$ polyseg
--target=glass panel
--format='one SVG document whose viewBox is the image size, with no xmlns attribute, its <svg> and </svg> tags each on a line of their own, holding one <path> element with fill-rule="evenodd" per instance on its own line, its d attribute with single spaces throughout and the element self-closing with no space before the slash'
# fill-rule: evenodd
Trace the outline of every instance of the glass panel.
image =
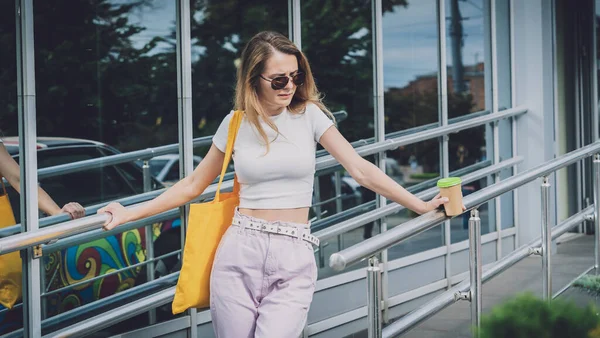
<svg viewBox="0 0 600 338">
<path fill-rule="evenodd" d="M 332 112 L 341 110 L 345 110 L 348 114 L 348 118 L 338 127 L 342 133 L 350 142 L 374 137 L 373 90 L 372 36 L 371 28 L 372 14 L 371 1 L 354 1 L 350 2 L 328 1 L 301 1 L 302 32 L 302 49 L 310 62 L 317 86 L 324 95 L 324 102 Z"/>
<path fill-rule="evenodd" d="M 450 171 L 454 171 L 488 159 L 486 152 L 486 126 L 482 126 L 464 130 L 449 136 L 449 163 Z"/>
<path fill-rule="evenodd" d="M 501 0 L 496 2 L 496 21 L 497 25 L 496 29 L 497 39 L 496 37 L 498 58 L 498 102 L 499 110 L 507 109 L 512 107 L 511 76 L 511 55 L 510 32 L 510 0 Z M 499 139 L 500 161 L 513 157 L 512 148 L 512 128 L 509 120 L 501 120 L 498 125 L 499 135 Z M 512 191 L 501 196 L 501 229 L 509 228 L 514 226 L 513 195 Z M 503 170 L 500 175 L 501 180 L 509 177 L 513 174 L 511 170 Z"/>
<path fill-rule="evenodd" d="M 437 181 L 440 177 L 439 158 L 440 149 L 438 139 L 416 143 L 416 144 L 388 152 L 390 158 L 397 158 L 399 163 L 403 163 L 399 167 L 404 187 L 412 193 L 415 194 L 435 186 Z M 395 246 L 388 249 L 389 260 L 400 258 L 423 251 L 439 247 L 443 244 L 444 233 L 439 225 L 429 230 L 416 236 L 410 238 Z M 386 221 L 389 229 L 399 226 L 408 221 L 419 216 L 415 212 L 405 209 L 396 214 L 387 217 Z M 412 154 L 424 154 L 418 158 Z M 394 170 L 388 169 L 388 174 Z"/>
<path fill-rule="evenodd" d="M 217 1 L 197 1 L 191 1 L 192 16 L 191 21 L 192 53 L 192 94 L 194 137 L 213 135 L 224 117 L 235 107 L 232 106 L 237 65 L 242 49 L 252 36 L 264 30 L 273 30 L 288 36 L 288 16 L 287 1 L 273 0 L 255 1 L 232 0 L 227 2 Z M 210 147 L 201 147 L 194 152 L 202 157 Z"/>
<path fill-rule="evenodd" d="M 486 110 L 484 71 L 489 65 L 485 57 L 484 48 L 486 42 L 483 16 L 484 12 L 484 0 L 461 1 L 457 0 L 446 0 L 447 27 L 446 48 L 448 71 L 448 96 L 449 118 L 467 114 L 471 112 Z M 452 99 L 457 99 L 463 104 L 467 104 L 459 109 L 452 109 Z"/>
<path fill-rule="evenodd" d="M 45 168 L 178 142 L 175 16 L 175 1 L 146 1 L 122 0 L 86 1 L 77 3 L 34 1 L 37 130 L 39 136 L 38 167 Z M 103 238 L 83 239 L 81 243 L 44 257 L 44 303 L 43 318 L 74 315 L 51 327 L 44 325 L 44 331 L 48 333 L 89 317 L 94 313 L 80 307 L 147 282 L 145 267 L 129 267 L 147 260 L 147 236 L 157 255 L 180 249 L 178 217 Z M 141 165 L 131 162 L 78 170 L 72 173 L 40 178 L 40 185 L 60 207 L 69 202 L 77 202 L 87 207 L 145 192 Z M 151 191 L 165 187 L 157 178 L 151 177 Z M 142 320 L 132 321 L 137 327 L 149 325 L 148 315 L 142 315 Z M 111 328 L 106 333 L 118 333 L 119 329 Z M 120 269 L 128 269 L 116 274 L 109 274 Z"/>
<path fill-rule="evenodd" d="M 437 50 L 438 36 L 436 9 L 436 0 L 427 0 L 416 2 L 411 2 L 407 6 L 399 5 L 393 7 L 392 11 L 383 14 L 383 46 L 384 72 L 386 133 L 404 130 L 415 127 L 438 122 L 438 54 Z"/>
<path fill-rule="evenodd" d="M 313 220 L 311 226 L 313 233 L 368 212 L 375 209 L 375 193 L 361 186 L 342 168 L 337 171 L 326 171 L 315 178 L 315 188 L 314 201 L 310 216 Z M 379 233 L 379 228 L 374 226 L 373 222 L 333 238 L 329 238 L 322 241 L 316 256 L 320 280 L 337 273 L 329 268 L 328 259 L 331 254 L 356 244 L 363 240 Z M 355 270 L 367 265 L 360 263 L 349 267 L 343 271 Z M 340 195 L 336 194 L 336 175 L 339 175 Z M 366 160 L 373 161 L 373 156 L 369 156 Z"/>
</svg>

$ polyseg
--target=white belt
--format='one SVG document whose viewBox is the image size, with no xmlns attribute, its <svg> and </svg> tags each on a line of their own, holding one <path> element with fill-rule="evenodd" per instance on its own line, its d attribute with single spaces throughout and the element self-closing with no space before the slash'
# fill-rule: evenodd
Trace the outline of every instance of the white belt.
<svg viewBox="0 0 600 338">
<path fill-rule="evenodd" d="M 280 225 L 276 222 L 272 224 L 240 219 L 241 218 L 234 217 L 232 224 L 239 227 L 251 229 L 269 233 L 284 235 L 297 238 L 309 242 L 316 246 L 319 246 L 319 239 L 315 236 L 310 234 L 310 228 L 301 228 L 293 226 L 286 226 Z"/>
</svg>

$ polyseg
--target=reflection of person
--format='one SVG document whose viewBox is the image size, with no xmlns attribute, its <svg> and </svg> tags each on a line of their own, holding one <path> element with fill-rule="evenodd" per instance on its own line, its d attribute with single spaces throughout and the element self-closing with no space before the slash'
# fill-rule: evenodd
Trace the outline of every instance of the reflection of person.
<svg viewBox="0 0 600 338">
<path fill-rule="evenodd" d="M 316 143 L 320 142 L 360 184 L 419 213 L 430 211 L 448 201 L 440 196 L 425 202 L 411 194 L 386 175 L 376 166 L 359 156 L 352 147 L 333 125 L 331 115 L 322 103 L 307 60 L 292 42 L 279 33 L 262 32 L 251 39 L 243 51 L 238 71 L 234 108 L 245 111 L 245 115 L 234 146 L 235 170 L 241 186 L 240 203 L 231 226 L 223 237 L 216 255 L 211 276 L 211 307 L 213 324 L 217 337 L 298 337 L 303 329 L 315 287 L 317 271 L 312 244 L 319 243 L 310 236 L 308 218 L 314 183 Z M 153 215 L 185 204 L 202 193 L 221 171 L 231 113 L 225 117 L 215 135 L 212 147 L 193 173 L 153 200 L 137 208 L 127 209 L 117 203 L 112 203 L 98 211 L 110 213 L 112 217 L 104 227 L 107 231 L 121 224 Z"/>
<path fill-rule="evenodd" d="M 71 202 L 60 208 L 53 200 L 43 189 L 38 188 L 38 208 L 49 215 L 55 215 L 67 212 L 72 219 L 80 218 L 85 216 L 85 210 L 79 203 Z M 18 164 L 9 154 L 1 139 L 0 140 L 0 180 L 3 176 L 17 192 L 20 192 L 20 169 Z"/>
<path fill-rule="evenodd" d="M 465 145 L 460 144 L 457 149 L 457 153 L 456 153 L 458 160 L 458 164 L 461 168 L 463 166 L 466 159 L 469 155 L 468 149 L 464 146 Z"/>
</svg>

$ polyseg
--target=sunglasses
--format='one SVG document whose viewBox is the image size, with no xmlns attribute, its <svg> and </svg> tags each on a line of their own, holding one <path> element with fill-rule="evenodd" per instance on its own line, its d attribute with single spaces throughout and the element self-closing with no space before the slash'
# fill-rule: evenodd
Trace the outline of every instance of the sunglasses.
<svg viewBox="0 0 600 338">
<path fill-rule="evenodd" d="M 268 79 L 260 75 L 261 78 L 267 81 L 271 82 L 271 88 L 274 90 L 280 90 L 286 87 L 290 79 L 290 76 L 286 75 L 276 77 L 272 79 Z M 305 81 L 305 74 L 300 72 L 299 72 L 292 76 L 291 76 L 293 84 L 297 86 L 301 86 Z"/>
</svg>

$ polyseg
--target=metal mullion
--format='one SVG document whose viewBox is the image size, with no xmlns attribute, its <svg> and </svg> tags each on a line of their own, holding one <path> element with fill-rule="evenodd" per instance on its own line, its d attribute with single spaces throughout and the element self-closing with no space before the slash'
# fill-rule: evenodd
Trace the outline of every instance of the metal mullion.
<svg viewBox="0 0 600 338">
<path fill-rule="evenodd" d="M 489 8 L 490 12 L 490 31 L 492 71 L 492 114 L 498 114 L 498 68 L 497 31 L 496 8 L 496 0 L 489 0 L 490 4 Z M 502 256 L 502 243 L 500 235 L 501 229 L 501 197 L 499 197 L 494 200 L 496 231 L 498 235 L 498 239 L 496 245 L 496 259 L 499 260 Z M 493 144 L 494 153 L 493 160 L 493 164 L 499 163 L 500 159 L 499 132 L 499 121 L 495 121 L 492 126 Z M 494 175 L 494 182 L 497 184 L 500 180 L 500 171 Z"/>
<path fill-rule="evenodd" d="M 510 32 L 509 30 L 510 38 L 510 73 L 511 77 L 510 81 L 511 85 L 511 108 L 516 105 L 516 90 L 515 69 L 515 60 L 514 43 L 515 39 L 514 34 L 514 17 L 513 13 L 514 9 L 514 0 L 509 0 L 509 12 Z M 519 242 L 518 219 L 519 214 L 518 205 L 518 189 L 515 189 L 512 194 L 513 196 L 513 224 L 516 230 L 514 246 L 515 248 L 519 247 Z M 512 145 L 512 156 L 515 157 L 518 151 L 517 144 L 517 117 L 510 118 Z M 518 169 L 516 164 L 512 169 L 512 176 L 517 175 Z"/>
<path fill-rule="evenodd" d="M 22 221 L 22 232 L 33 233 L 39 229 L 37 161 L 36 136 L 36 105 L 34 49 L 33 0 L 16 0 L 17 72 L 17 93 L 19 109 L 18 119 L 19 141 L 21 150 L 20 161 L 20 197 Z M 22 251 L 23 273 L 23 300 L 24 337 L 41 337 L 41 264 L 40 259 L 34 257 L 32 247 Z"/>
<path fill-rule="evenodd" d="M 375 0 L 372 4 L 373 55 L 373 89 L 374 99 L 375 139 L 376 143 L 385 141 L 385 120 L 384 97 L 383 51 L 382 22 L 383 17 L 382 0 Z M 383 313 L 383 321 L 388 322 L 388 307 L 387 309 L 389 275 L 387 266 L 388 260 L 388 249 L 381 251 L 382 275 L 382 298 L 384 302 Z M 376 160 L 381 170 L 386 173 L 385 159 L 386 157 L 386 152 L 382 151 L 376 154 Z M 378 220 L 381 234 L 387 230 L 387 225 L 386 218 L 384 217 Z M 377 200 L 376 205 L 378 208 L 387 204 L 387 199 L 381 195 L 377 195 Z"/>
<path fill-rule="evenodd" d="M 438 90 L 439 100 L 438 98 L 440 125 L 444 126 L 448 125 L 448 101 L 447 74 L 446 43 L 446 25 L 445 0 L 437 0 L 438 46 L 438 66 L 439 70 L 438 83 Z M 447 282 L 446 288 L 449 289 L 453 286 L 451 280 L 452 275 L 451 268 L 451 255 L 450 251 L 451 241 L 451 222 L 448 220 L 443 223 L 444 229 L 444 239 L 447 250 L 445 260 L 445 274 Z M 440 145 L 441 169 L 441 177 L 449 177 L 449 136 L 445 135 L 441 137 Z"/>
<path fill-rule="evenodd" d="M 177 61 L 177 92 L 178 114 L 178 127 L 180 166 L 180 178 L 187 177 L 193 170 L 193 145 L 192 141 L 193 135 L 192 124 L 193 126 L 192 109 L 192 90 L 191 43 L 191 13 L 189 1 L 183 0 L 179 0 L 176 5 L 177 7 L 176 13 Z M 189 205 L 185 205 L 180 208 L 181 228 L 181 241 L 180 245 L 183 251 L 185 243 L 185 232 L 188 226 L 186 216 L 189 211 Z M 197 337 L 197 312 L 195 308 L 191 308 L 186 312 L 190 317 L 190 327 L 188 333 L 188 337 L 193 338 Z"/>
<path fill-rule="evenodd" d="M 298 49 L 302 50 L 301 35 L 301 5 L 300 0 L 288 0 L 288 23 L 289 39 L 295 43 Z"/>
</svg>

